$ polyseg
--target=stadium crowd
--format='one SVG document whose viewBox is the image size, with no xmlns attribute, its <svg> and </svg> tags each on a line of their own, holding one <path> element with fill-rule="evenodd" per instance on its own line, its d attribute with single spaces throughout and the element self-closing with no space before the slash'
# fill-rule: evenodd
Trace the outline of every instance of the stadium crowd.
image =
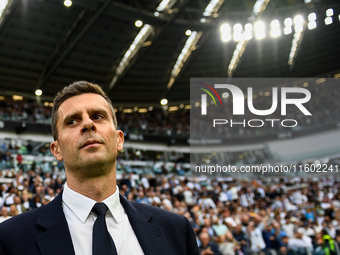
<svg viewBox="0 0 340 255">
<path fill-rule="evenodd" d="M 155 135 L 177 136 L 184 137 L 189 137 L 190 123 L 189 110 L 181 109 L 177 111 L 169 112 L 156 107 L 151 110 L 144 113 L 140 113 L 136 111 L 129 113 L 119 110 L 116 113 L 117 118 L 120 129 L 125 132 Z M 51 107 L 48 105 L 44 105 L 32 100 L 14 100 L 10 98 L 5 98 L 0 101 L 0 120 L 5 120 L 25 122 L 43 123 L 50 125 L 51 121 Z"/>
<path fill-rule="evenodd" d="M 264 125 L 260 129 L 252 128 L 247 125 L 237 125 L 232 128 L 228 125 L 217 125 L 213 132 L 208 133 L 211 137 L 205 138 L 229 138 L 266 135 L 286 131 L 290 131 L 291 128 L 286 128 L 281 125 L 279 121 L 265 121 L 265 119 L 271 119 L 282 120 L 280 108 L 280 104 L 278 104 L 277 110 L 271 114 L 264 117 L 255 115 L 250 113 L 245 106 L 245 115 L 233 115 L 232 108 L 233 110 L 232 101 L 227 98 L 223 102 L 223 107 L 216 107 L 213 105 L 207 118 L 202 118 L 201 113 L 201 108 L 193 106 L 191 110 L 182 108 L 175 111 L 170 111 L 154 107 L 144 113 L 140 113 L 132 110 L 128 113 L 124 112 L 124 108 L 117 108 L 117 114 L 118 128 L 125 132 L 140 134 L 156 135 L 160 136 L 187 137 L 191 136 L 191 138 L 201 137 L 201 133 L 211 127 L 212 120 L 215 113 L 220 119 L 222 115 L 226 119 L 234 122 L 241 123 L 245 120 L 256 119 L 263 119 Z M 313 99 L 303 105 L 312 113 L 312 116 L 305 116 L 298 108 L 291 105 L 287 106 L 287 113 L 284 119 L 293 119 L 297 121 L 299 125 L 292 130 L 309 129 L 336 123 L 340 120 L 339 116 L 340 110 L 338 104 L 338 99 L 340 95 L 340 89 L 336 82 L 326 81 L 325 82 L 307 87 L 310 92 Z M 50 124 L 51 120 L 51 108 L 49 103 L 45 105 L 32 100 L 24 100 L 16 101 L 11 98 L 4 98 L 0 100 L 0 120 L 5 120 L 34 122 Z M 273 103 L 271 92 L 273 88 L 269 88 L 259 91 L 254 91 L 254 97 L 253 102 L 255 109 L 269 110 Z M 302 95 L 294 94 L 288 97 L 301 97 Z M 254 125 L 260 125 L 259 121 L 251 124 Z M 293 123 L 287 123 L 287 125 L 293 125 Z M 190 115 L 192 116 L 190 124 Z"/>
<path fill-rule="evenodd" d="M 312 99 L 302 105 L 312 114 L 306 116 L 299 108 L 292 105 L 287 106 L 285 116 L 281 112 L 280 99 L 278 99 L 278 105 L 276 109 L 272 114 L 263 116 L 256 115 L 250 112 L 246 105 L 243 114 L 239 115 L 233 115 L 233 101 L 227 98 L 223 103 L 223 107 L 216 107 L 212 105 L 208 115 L 202 118 L 200 107 L 194 107 L 191 111 L 191 138 L 201 137 L 202 132 L 210 134 L 211 138 L 233 138 L 241 136 L 245 137 L 258 136 L 272 134 L 278 134 L 278 132 L 307 130 L 339 122 L 340 120 L 339 116 L 340 110 L 337 102 L 340 94 L 340 89 L 336 82 L 332 81 L 327 81 L 315 85 L 311 85 L 305 88 L 311 93 Z M 254 90 L 253 97 L 253 105 L 256 110 L 270 110 L 273 104 L 272 91 L 272 87 L 258 92 Z M 284 119 L 292 119 L 298 122 L 297 127 L 285 127 L 279 122 Z M 229 122 L 222 125 L 216 125 L 212 131 L 211 127 L 214 119 L 221 119 L 221 116 Z M 246 124 L 252 119 L 264 121 L 262 128 L 254 128 L 250 126 L 259 126 L 263 124 L 259 121 L 253 121 L 250 125 Z M 289 93 L 288 98 L 299 98 L 304 97 L 304 95 Z M 288 122 L 284 125 L 290 126 L 294 126 L 294 122 Z M 231 121 L 239 124 L 230 125 Z M 267 120 L 275 120 L 277 121 L 265 121 Z M 247 105 L 247 99 L 244 104 Z M 206 132 L 208 130 L 214 132 Z"/>
<path fill-rule="evenodd" d="M 340 240 L 340 195 L 339 182 L 334 179 L 285 179 L 275 180 L 263 179 L 259 180 L 209 179 L 202 176 L 180 176 L 171 172 L 166 174 L 156 174 L 135 176 L 131 174 L 123 174 L 118 182 L 120 193 L 130 200 L 155 206 L 183 215 L 189 219 L 197 236 L 197 240 L 201 254 L 246 255 L 300 255 L 308 254 L 327 255 L 336 254 Z M 46 173 L 40 167 L 26 171 L 4 170 L 0 171 L 0 205 L 1 211 L 0 222 L 26 211 L 43 206 L 53 199 L 61 190 L 65 182 L 64 173 L 54 170 Z"/>
<path fill-rule="evenodd" d="M 334 178 L 304 179 L 300 178 L 282 179 L 253 179 L 207 178 L 200 176 L 180 175 L 172 169 L 165 169 L 162 173 L 140 174 L 123 174 L 118 181 L 120 193 L 129 200 L 152 205 L 180 214 L 188 218 L 196 234 L 201 254 L 246 255 L 327 255 L 339 254 L 340 234 L 340 182 Z M 60 193 L 66 180 L 62 166 L 53 166 L 47 162 L 40 164 L 32 164 L 29 169 L 22 167 L 22 154 L 31 153 L 33 149 L 29 143 L 19 147 L 4 144 L 0 145 L 0 222 L 29 210 L 43 206 L 52 200 Z M 157 109 L 144 113 L 129 113 L 117 112 L 119 128 L 127 132 L 174 136 L 189 136 L 189 111 L 184 109 L 170 113 Z M 300 118 L 301 112 L 289 112 L 287 118 L 301 119 L 302 128 L 338 121 L 339 115 L 338 98 L 340 91 L 339 87 L 324 89 L 316 87 L 311 90 L 314 100 L 306 107 L 313 112 L 313 118 Z M 41 105 L 33 101 L 0 100 L 0 119 L 50 123 L 50 107 Z M 220 137 L 224 133 L 227 138 L 239 135 L 259 135 L 258 131 L 245 128 L 231 129 L 225 127 L 211 134 Z M 271 97 L 262 97 L 257 102 L 264 110 L 271 107 Z M 195 124 L 199 135 L 204 125 Z M 260 132 L 277 132 L 277 129 L 268 130 L 264 128 Z M 11 155 L 12 150 L 18 152 L 15 157 Z M 225 116 L 231 118 L 229 111 Z M 17 170 L 12 170 L 15 164 Z M 272 117 L 277 118 L 274 113 Z"/>
</svg>

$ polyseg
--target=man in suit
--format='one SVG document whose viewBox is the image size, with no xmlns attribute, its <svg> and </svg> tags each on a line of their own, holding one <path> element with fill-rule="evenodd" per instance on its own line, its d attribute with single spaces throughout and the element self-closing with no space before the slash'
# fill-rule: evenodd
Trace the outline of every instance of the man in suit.
<svg viewBox="0 0 340 255">
<path fill-rule="evenodd" d="M 120 195 L 116 181 L 116 162 L 117 152 L 123 149 L 124 137 L 123 132 L 117 129 L 117 123 L 113 107 L 110 100 L 98 85 L 80 81 L 66 87 L 56 95 L 52 112 L 52 134 L 55 140 L 50 144 L 51 151 L 57 160 L 64 162 L 67 181 L 62 192 L 49 204 L 14 217 L 0 225 L 0 255 L 21 255 L 25 254 L 64 255 L 72 254 L 93 255 L 98 247 L 95 241 L 97 231 L 93 227 L 104 214 L 105 229 L 112 238 L 114 253 L 103 252 L 100 254 L 128 254 L 167 254 L 171 255 L 198 254 L 198 250 L 195 235 L 188 220 L 184 217 L 158 208 L 138 203 L 130 202 Z M 98 203 L 105 206 L 108 211 L 100 215 L 94 208 Z"/>
</svg>

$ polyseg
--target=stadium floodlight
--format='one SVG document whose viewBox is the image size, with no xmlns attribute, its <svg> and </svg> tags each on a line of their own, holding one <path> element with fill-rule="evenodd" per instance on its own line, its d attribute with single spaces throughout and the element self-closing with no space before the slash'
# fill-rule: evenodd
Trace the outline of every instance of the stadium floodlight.
<svg viewBox="0 0 340 255">
<path fill-rule="evenodd" d="M 252 32 L 250 31 L 244 31 L 243 33 L 243 37 L 244 39 L 249 41 L 250 40 L 252 39 Z"/>
<path fill-rule="evenodd" d="M 164 100 L 163 98 L 160 102 L 161 105 L 167 105 L 168 101 L 168 100 L 164 98 Z"/>
<path fill-rule="evenodd" d="M 253 28 L 253 27 L 252 23 L 249 23 L 245 24 L 244 28 L 245 26 L 245 31 L 250 32 L 252 32 Z"/>
<path fill-rule="evenodd" d="M 271 23 L 271 28 L 279 28 L 280 26 L 280 22 L 277 20 L 273 20 Z"/>
<path fill-rule="evenodd" d="M 233 37 L 234 41 L 237 42 L 241 40 L 243 36 L 241 32 L 234 32 Z"/>
<path fill-rule="evenodd" d="M 254 28 L 255 32 L 260 31 L 266 30 L 265 29 L 265 24 L 261 21 L 259 21 L 254 24 Z"/>
<path fill-rule="evenodd" d="M 310 13 L 308 16 L 308 29 L 311 30 L 316 28 L 317 27 L 316 18 L 317 18 L 316 13 Z"/>
<path fill-rule="evenodd" d="M 273 28 L 270 32 L 271 36 L 274 38 L 279 37 L 281 35 L 281 31 L 280 28 Z"/>
<path fill-rule="evenodd" d="M 184 65 L 184 64 L 192 52 L 195 48 L 196 45 L 202 34 L 202 32 L 193 31 L 186 41 L 186 42 L 181 52 L 178 57 L 176 62 L 172 70 L 169 82 L 168 83 L 167 88 L 170 89 L 179 73 Z"/>
<path fill-rule="evenodd" d="M 316 21 L 310 21 L 308 24 L 308 29 L 311 30 L 316 28 L 317 26 L 317 25 Z"/>
<path fill-rule="evenodd" d="M 287 18 L 284 20 L 284 24 L 285 26 L 283 30 L 283 31 L 285 35 L 291 34 L 292 32 L 293 19 L 291 18 Z"/>
<path fill-rule="evenodd" d="M 324 21 L 326 25 L 329 25 L 333 23 L 333 21 L 332 17 L 326 17 Z"/>
<path fill-rule="evenodd" d="M 138 113 L 144 113 L 148 112 L 148 109 L 146 108 L 139 108 L 138 111 Z"/>
<path fill-rule="evenodd" d="M 173 112 L 171 111 L 176 111 L 180 108 L 177 106 L 170 106 L 168 109 L 168 111 Z"/>
<path fill-rule="evenodd" d="M 70 0 L 65 0 L 64 3 L 64 4 L 66 7 L 70 7 L 72 5 L 72 1 Z"/>
<path fill-rule="evenodd" d="M 223 42 L 229 42 L 232 38 L 232 36 L 230 32 L 228 33 L 223 33 L 221 36 L 221 38 Z"/>
<path fill-rule="evenodd" d="M 314 21 L 315 21 L 317 17 L 316 14 L 317 13 L 310 13 L 308 16 L 308 20 L 309 22 Z"/>
<path fill-rule="evenodd" d="M 37 96 L 41 96 L 43 92 L 41 91 L 43 90 L 37 89 L 35 92 L 36 97 Z"/>
<path fill-rule="evenodd" d="M 116 73 L 114 77 L 109 86 L 109 89 L 111 89 L 117 81 L 119 76 L 120 76 L 125 69 L 136 54 L 139 50 L 145 41 L 152 32 L 153 31 L 153 27 L 151 25 L 145 24 L 141 30 L 139 32 L 132 43 L 129 48 L 124 55 L 117 68 L 116 69 Z"/>
<path fill-rule="evenodd" d="M 304 20 L 302 16 L 300 15 L 298 15 L 294 17 L 293 21 L 295 26 L 294 27 L 295 32 L 299 32 L 298 33 L 303 31 L 304 29 Z"/>
<path fill-rule="evenodd" d="M 230 96 L 228 92 L 225 92 L 222 94 L 222 98 L 228 98 Z"/>
<path fill-rule="evenodd" d="M 255 37 L 260 40 L 264 38 L 265 38 L 265 24 L 261 21 L 257 21 L 254 25 Z"/>
<path fill-rule="evenodd" d="M 284 27 L 284 34 L 287 35 L 292 33 L 292 27 Z"/>
<path fill-rule="evenodd" d="M 294 17 L 293 21 L 295 26 L 298 25 L 302 25 L 304 23 L 304 19 L 303 19 L 302 15 L 298 15 Z"/>
<path fill-rule="evenodd" d="M 280 22 L 277 20 L 273 20 L 271 23 L 271 30 L 270 32 L 272 37 L 275 38 L 281 35 Z"/>
<path fill-rule="evenodd" d="M 12 99 L 15 101 L 19 101 L 23 100 L 23 96 L 19 95 L 12 95 Z"/>
<path fill-rule="evenodd" d="M 222 34 L 225 33 L 230 33 L 231 29 L 229 24 L 225 23 L 221 25 L 220 30 Z"/>
<path fill-rule="evenodd" d="M 326 10 L 326 16 L 329 17 L 333 16 L 334 14 L 334 10 L 331 8 L 330 8 Z"/>
<path fill-rule="evenodd" d="M 220 26 L 221 36 L 221 38 L 223 42 L 227 42 L 231 40 L 232 36 L 231 33 L 231 28 L 229 24 L 225 23 Z"/>
<path fill-rule="evenodd" d="M 221 5 L 223 4 L 224 0 L 211 0 L 205 9 L 203 13 L 204 16 L 210 16 L 217 12 Z"/>
<path fill-rule="evenodd" d="M 303 25 L 297 25 L 294 27 L 295 31 L 296 32 L 302 32 L 303 30 Z"/>
<path fill-rule="evenodd" d="M 137 27 L 141 27 L 143 24 L 144 23 L 140 20 L 137 20 L 135 23 L 136 28 Z"/>
<path fill-rule="evenodd" d="M 252 39 L 252 35 L 253 25 L 251 23 L 247 23 L 246 25 L 245 23 L 245 29 L 243 33 L 243 37 L 245 40 L 249 40 Z"/>
<path fill-rule="evenodd" d="M 291 27 L 293 25 L 293 21 L 292 18 L 286 18 L 284 21 L 285 28 L 286 27 Z"/>
<path fill-rule="evenodd" d="M 233 30 L 234 30 L 233 37 L 234 41 L 236 41 L 236 42 L 241 40 L 242 38 L 242 32 L 243 28 L 241 24 L 239 23 L 238 23 L 234 25 Z"/>
<path fill-rule="evenodd" d="M 235 24 L 233 28 L 235 33 L 235 31 L 238 32 L 242 32 L 243 28 L 241 24 L 240 23 L 236 23 L 238 24 Z"/>
<path fill-rule="evenodd" d="M 164 11 L 169 9 L 174 5 L 177 0 L 162 0 L 162 2 L 158 5 L 159 6 L 155 9 L 160 12 L 160 11 Z"/>
<path fill-rule="evenodd" d="M 265 38 L 265 31 L 264 30 L 260 30 L 255 33 L 256 39 L 260 40 Z"/>
</svg>

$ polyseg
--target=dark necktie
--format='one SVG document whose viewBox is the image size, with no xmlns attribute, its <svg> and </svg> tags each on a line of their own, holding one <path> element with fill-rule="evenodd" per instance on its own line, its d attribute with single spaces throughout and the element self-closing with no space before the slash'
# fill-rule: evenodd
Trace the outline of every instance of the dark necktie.
<svg viewBox="0 0 340 255">
<path fill-rule="evenodd" d="M 96 214 L 97 218 L 93 226 L 93 248 L 92 246 L 93 255 L 117 255 L 117 253 L 115 245 L 112 238 L 107 229 L 105 218 L 105 215 L 108 209 L 108 207 L 103 203 L 96 203 L 92 209 L 92 212 Z"/>
</svg>

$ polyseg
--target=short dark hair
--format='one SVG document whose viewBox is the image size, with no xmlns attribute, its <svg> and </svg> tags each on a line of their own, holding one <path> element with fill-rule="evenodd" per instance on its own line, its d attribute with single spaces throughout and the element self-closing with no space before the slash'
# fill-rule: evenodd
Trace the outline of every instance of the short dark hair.
<svg viewBox="0 0 340 255">
<path fill-rule="evenodd" d="M 77 81 L 65 87 L 60 91 L 56 95 L 53 102 L 52 113 L 52 121 L 51 123 L 52 133 L 54 140 L 58 140 L 57 122 L 59 118 L 58 111 L 61 104 L 68 99 L 78 95 L 80 95 L 88 93 L 92 93 L 97 94 L 101 96 L 105 99 L 109 106 L 111 110 L 114 124 L 117 129 L 117 121 L 114 109 L 111 101 L 109 97 L 105 93 L 99 85 L 95 84 L 85 81 Z"/>
</svg>

